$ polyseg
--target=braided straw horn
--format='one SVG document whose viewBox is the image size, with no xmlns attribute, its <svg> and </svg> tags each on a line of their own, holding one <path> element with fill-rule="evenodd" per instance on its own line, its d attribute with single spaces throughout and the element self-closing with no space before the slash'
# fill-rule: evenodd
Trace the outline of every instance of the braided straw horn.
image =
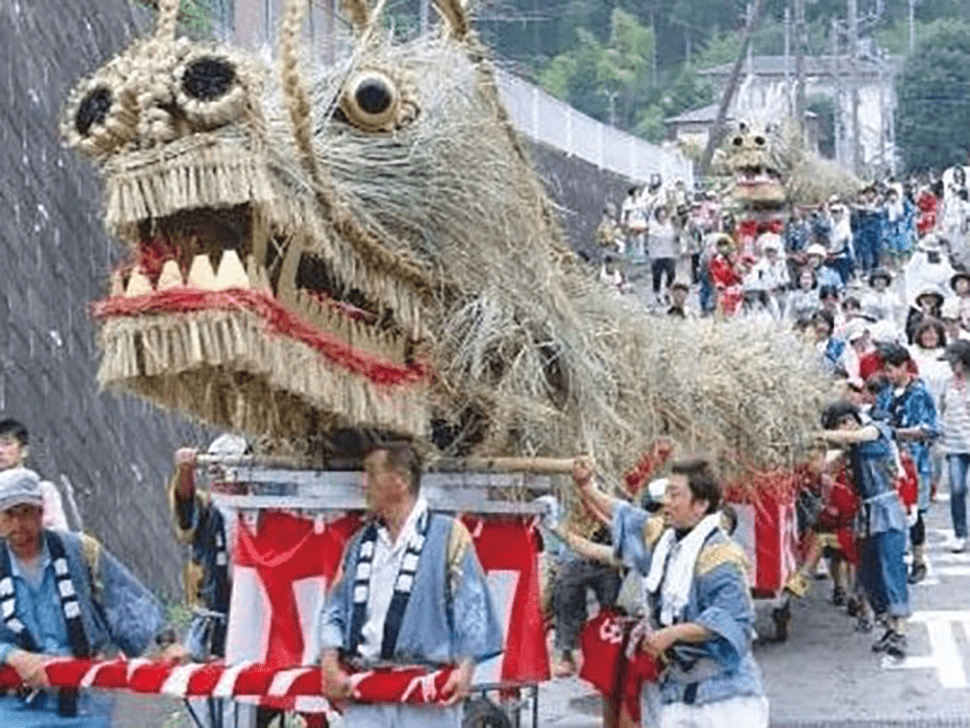
<svg viewBox="0 0 970 728">
<path fill-rule="evenodd" d="M 434 5 L 436 9 L 448 25 L 454 37 L 460 40 L 465 40 L 470 31 L 470 25 L 467 10 L 465 4 L 462 0 L 434 0 Z"/>
<path fill-rule="evenodd" d="M 163 42 L 175 39 L 178 16 L 181 4 L 181 0 L 158 0 L 158 14 L 156 25 L 155 39 Z"/>
<path fill-rule="evenodd" d="M 371 19 L 371 12 L 366 0 L 343 0 L 342 4 L 346 13 L 347 13 L 352 24 L 360 30 L 366 29 L 370 23 Z"/>
<path fill-rule="evenodd" d="M 297 145 L 304 166 L 314 179 L 319 181 L 319 169 L 316 165 L 311 131 L 312 107 L 300 74 L 299 53 L 300 36 L 306 0 L 287 0 L 282 18 L 280 34 L 280 56 L 282 85 Z"/>
</svg>

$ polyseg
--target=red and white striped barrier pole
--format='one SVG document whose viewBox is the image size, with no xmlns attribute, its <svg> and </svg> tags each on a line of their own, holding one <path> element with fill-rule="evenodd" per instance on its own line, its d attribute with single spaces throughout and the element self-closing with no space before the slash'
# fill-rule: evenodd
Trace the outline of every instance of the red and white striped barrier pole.
<svg viewBox="0 0 970 728">
<path fill-rule="evenodd" d="M 218 663 L 191 663 L 183 665 L 139 659 L 99 661 L 87 659 L 51 658 L 44 668 L 49 682 L 53 687 L 125 690 L 145 694 L 162 694 L 179 697 L 272 697 L 277 698 L 322 696 L 322 672 L 317 666 L 281 669 L 267 665 L 244 662 L 233 665 Z M 446 700 L 443 689 L 454 668 L 448 667 L 433 672 L 421 667 L 378 668 L 351 674 L 350 678 L 355 690 L 355 702 L 382 703 L 432 704 Z M 12 667 L 4 665 L 0 667 L 0 688 L 15 689 L 21 686 L 20 676 Z"/>
</svg>

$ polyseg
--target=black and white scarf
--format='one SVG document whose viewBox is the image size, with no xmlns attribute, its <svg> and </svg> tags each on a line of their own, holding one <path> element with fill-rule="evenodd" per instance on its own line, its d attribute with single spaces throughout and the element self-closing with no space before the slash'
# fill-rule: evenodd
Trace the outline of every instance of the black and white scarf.
<svg viewBox="0 0 970 728">
<path fill-rule="evenodd" d="M 407 544 L 395 582 L 393 594 L 385 621 L 380 656 L 381 660 L 390 660 L 393 656 L 404 615 L 412 590 L 416 573 L 424 546 L 431 518 L 430 510 L 425 509 L 418 518 L 413 532 Z M 349 653 L 351 657 L 356 657 L 363 638 L 363 628 L 366 620 L 373 563 L 378 534 L 378 524 L 372 521 L 362 537 L 353 586 L 353 608 L 351 623 Z"/>
<path fill-rule="evenodd" d="M 71 575 L 63 542 L 57 534 L 47 531 L 45 537 L 48 551 L 54 571 L 56 588 L 60 598 L 72 655 L 78 659 L 92 656 L 90 644 L 83 625 L 78 597 Z M 41 652 L 37 641 L 18 616 L 16 593 L 12 572 L 11 555 L 6 542 L 0 542 L 0 614 L 6 627 L 13 633 L 19 647 L 28 652 Z M 59 695 L 58 711 L 61 716 L 72 717 L 77 714 L 77 690 L 60 690 Z"/>
</svg>

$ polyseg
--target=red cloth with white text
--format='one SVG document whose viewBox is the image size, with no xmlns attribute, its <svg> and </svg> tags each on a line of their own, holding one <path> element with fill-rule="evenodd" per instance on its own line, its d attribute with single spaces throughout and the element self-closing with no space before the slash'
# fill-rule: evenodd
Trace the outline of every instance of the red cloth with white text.
<svg viewBox="0 0 970 728">
<path fill-rule="evenodd" d="M 585 623 L 580 636 L 580 646 L 583 662 L 578 676 L 588 682 L 602 695 L 621 705 L 634 722 L 639 723 L 641 716 L 640 697 L 643 683 L 658 681 L 662 670 L 660 662 L 640 649 L 634 650 L 632 658 L 627 657 L 627 648 L 631 631 L 639 620 L 623 616 L 615 611 L 606 609 Z"/>
<path fill-rule="evenodd" d="M 229 665 L 248 661 L 281 668 L 312 664 L 317 648 L 317 616 L 322 608 L 327 590 L 336 577 L 346 543 L 360 526 L 360 516 L 352 515 L 325 525 L 310 519 L 279 511 L 266 511 L 261 514 L 255 533 L 243 519 L 238 524 L 233 555 L 233 581 L 226 658 Z M 269 698 L 263 703 L 282 709 L 302 709 L 292 701 Z"/>
<path fill-rule="evenodd" d="M 550 679 L 549 657 L 544 634 L 539 585 L 538 556 L 539 546 L 538 535 L 530 518 L 516 516 L 483 518 L 479 516 L 465 515 L 463 522 L 472 535 L 478 558 L 487 576 L 496 572 L 510 572 L 516 575 L 514 590 L 509 594 L 501 595 L 493 594 L 494 605 L 500 618 L 507 615 L 503 628 L 505 640 L 500 673 L 501 682 L 510 683 L 533 683 Z"/>
</svg>

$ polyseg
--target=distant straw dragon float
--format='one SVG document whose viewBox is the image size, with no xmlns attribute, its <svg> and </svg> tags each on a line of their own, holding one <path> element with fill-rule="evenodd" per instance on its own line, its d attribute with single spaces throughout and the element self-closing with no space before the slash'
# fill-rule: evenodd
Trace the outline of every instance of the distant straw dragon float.
<svg viewBox="0 0 970 728">
<path fill-rule="evenodd" d="M 290 443 L 327 442 L 341 429 L 373 430 L 414 439 L 449 454 L 560 455 L 591 451 L 614 482 L 658 437 L 666 436 L 688 449 L 720 453 L 722 462 L 737 468 L 789 465 L 799 457 L 806 433 L 815 426 L 823 384 L 803 346 L 788 334 L 727 322 L 674 323 L 654 318 L 596 282 L 573 254 L 558 224 L 556 214 L 498 97 L 492 68 L 459 0 L 436 0 L 443 23 L 435 33 L 396 45 L 382 28 L 381 10 L 359 0 L 344 5 L 355 32 L 350 52 L 310 83 L 299 61 L 303 0 L 288 1 L 280 32 L 278 86 L 257 57 L 233 48 L 176 38 L 178 0 L 161 0 L 154 32 L 110 60 L 72 92 L 61 125 L 67 143 L 93 160 L 103 174 L 106 227 L 132 250 L 132 260 L 111 275 L 110 294 L 92 307 L 101 329 L 100 381 L 221 427 Z"/>
<path fill-rule="evenodd" d="M 830 160 L 823 159 L 806 148 L 802 132 L 795 120 L 776 114 L 782 121 L 765 122 L 763 111 L 748 111 L 749 120 L 741 122 L 729 133 L 715 160 L 714 170 L 730 177 L 732 181 L 730 196 L 741 209 L 738 234 L 741 242 L 748 244 L 763 232 L 781 233 L 787 220 L 787 205 L 817 206 L 828 202 L 831 196 L 847 196 L 857 193 L 863 186 L 853 175 Z"/>
</svg>

